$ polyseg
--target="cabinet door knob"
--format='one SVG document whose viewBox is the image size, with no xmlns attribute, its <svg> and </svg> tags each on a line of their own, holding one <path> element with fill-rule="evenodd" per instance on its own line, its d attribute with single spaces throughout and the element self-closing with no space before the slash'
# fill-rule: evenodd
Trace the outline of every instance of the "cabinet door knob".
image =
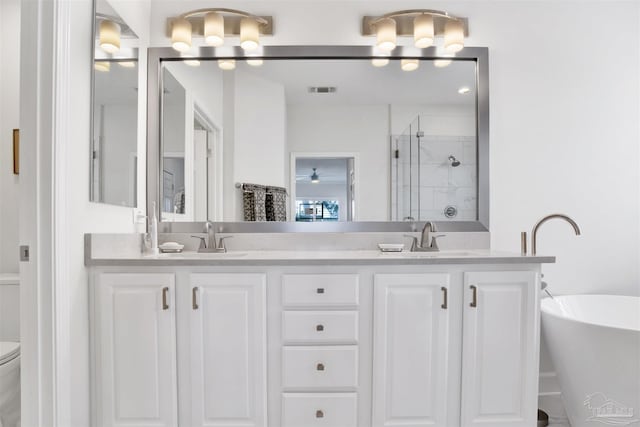
<svg viewBox="0 0 640 427">
<path fill-rule="evenodd" d="M 316 331 L 320 332 L 324 331 L 324 326 L 322 324 L 318 324 L 317 326 L 316 324 Z"/>
<path fill-rule="evenodd" d="M 442 309 L 447 309 L 448 307 L 448 289 L 445 287 L 441 287 L 441 289 L 443 293 L 443 302 L 441 306 Z"/>
<path fill-rule="evenodd" d="M 324 288 L 317 288 L 316 292 L 318 293 L 316 294 L 324 294 L 325 290 Z"/>
<path fill-rule="evenodd" d="M 192 292 L 192 309 L 194 310 L 198 310 L 199 308 L 199 306 L 197 302 L 197 297 L 198 287 L 193 287 Z"/>
<path fill-rule="evenodd" d="M 322 363 L 318 363 L 316 367 L 317 371 L 324 371 L 325 369 L 325 365 Z"/>
<path fill-rule="evenodd" d="M 470 288 L 472 291 L 472 300 L 470 304 L 470 307 L 477 307 L 477 288 L 475 285 L 471 285 Z"/>
<path fill-rule="evenodd" d="M 167 297 L 169 290 L 169 288 L 168 287 L 164 287 L 162 290 L 162 309 L 164 310 L 168 310 L 169 308 L 169 306 L 167 301 Z"/>
<path fill-rule="evenodd" d="M 324 412 L 321 410 L 317 410 L 316 413 L 316 418 L 323 418 L 324 416 Z"/>
</svg>

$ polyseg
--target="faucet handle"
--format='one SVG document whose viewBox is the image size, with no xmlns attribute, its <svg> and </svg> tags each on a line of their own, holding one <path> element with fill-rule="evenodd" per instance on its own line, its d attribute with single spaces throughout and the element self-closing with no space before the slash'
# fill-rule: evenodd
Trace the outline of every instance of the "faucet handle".
<svg viewBox="0 0 640 427">
<path fill-rule="evenodd" d="M 206 239 L 205 238 L 200 236 L 195 236 L 193 235 L 190 237 L 200 239 L 200 242 L 198 250 L 200 250 L 199 251 L 207 248 L 206 241 Z"/>
<path fill-rule="evenodd" d="M 404 235 L 404 237 L 407 237 L 412 239 L 412 243 L 410 251 L 414 251 L 419 247 L 418 242 L 418 238 L 414 236 L 410 235 Z"/>
<path fill-rule="evenodd" d="M 233 238 L 233 236 L 223 236 L 225 237 L 220 237 L 218 242 L 217 249 L 223 249 L 225 253 L 226 252 L 225 239 Z"/>
<path fill-rule="evenodd" d="M 434 249 L 439 249 L 436 238 L 446 237 L 446 235 L 444 234 L 438 234 L 440 235 L 435 235 L 431 236 L 431 242 L 430 247 Z"/>
</svg>

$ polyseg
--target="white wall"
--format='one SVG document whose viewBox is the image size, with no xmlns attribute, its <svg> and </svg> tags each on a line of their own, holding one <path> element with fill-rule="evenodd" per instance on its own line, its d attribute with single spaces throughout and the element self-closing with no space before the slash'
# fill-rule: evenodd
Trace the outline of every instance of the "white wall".
<svg viewBox="0 0 640 427">
<path fill-rule="evenodd" d="M 71 58 L 72 84 L 69 94 L 69 115 L 71 136 L 66 154 L 65 184 L 67 199 L 59 202 L 66 204 L 68 211 L 66 237 L 69 243 L 68 252 L 59 256 L 66 256 L 67 262 L 69 301 L 69 334 L 71 338 L 70 365 L 74 371 L 70 381 L 72 426 L 89 425 L 89 339 L 88 308 L 88 278 L 84 263 L 84 233 L 120 232 L 127 233 L 136 231 L 132 218 L 132 209 L 89 202 L 89 164 L 88 159 L 90 136 L 90 81 L 91 59 L 89 54 L 91 41 L 91 2 L 87 0 L 70 1 L 71 9 L 70 50 L 78 53 Z M 138 119 L 140 124 L 138 135 L 146 122 L 146 77 L 138 87 L 142 97 Z M 142 47 L 148 43 L 148 22 L 141 20 L 140 27 L 136 28 Z M 139 16 L 149 16 L 148 2 L 138 2 Z M 139 62 L 141 75 L 146 75 L 146 55 L 142 54 Z M 139 191 L 138 205 L 144 210 L 145 191 Z M 145 167 L 139 169 L 139 181 L 144 187 L 145 177 Z M 139 155 L 144 163 L 144 151 L 139 151 Z"/>
<path fill-rule="evenodd" d="M 281 84 L 254 76 L 236 68 L 235 78 L 233 125 L 235 130 L 230 134 L 225 127 L 225 149 L 231 141 L 233 145 L 233 182 L 225 181 L 224 186 L 234 192 L 235 212 L 232 216 L 225 215 L 225 219 L 242 220 L 242 205 L 240 197 L 240 190 L 235 189 L 234 183 L 253 183 L 263 185 L 286 187 L 287 166 L 285 162 L 287 135 L 286 131 L 287 113 L 284 88 Z"/>
<path fill-rule="evenodd" d="M 19 113 L 20 99 L 19 95 L 20 79 L 19 73 L 20 63 L 19 59 L 20 51 L 19 35 L 20 31 L 20 0 L 1 0 L 0 5 L 0 59 L 0 115 L 0 273 L 7 272 L 18 273 L 18 249 L 19 243 L 18 228 L 19 206 L 18 200 L 19 194 L 19 177 L 13 174 L 13 155 L 12 130 L 19 127 Z"/>
<path fill-rule="evenodd" d="M 356 203 L 356 218 L 360 221 L 378 221 L 389 218 L 389 167 L 389 119 L 388 106 L 383 105 L 373 106 L 331 106 L 289 105 L 287 111 L 287 127 L 288 151 L 298 153 L 343 153 L 356 154 L 360 160 L 355 171 L 358 190 L 355 195 Z"/>
</svg>

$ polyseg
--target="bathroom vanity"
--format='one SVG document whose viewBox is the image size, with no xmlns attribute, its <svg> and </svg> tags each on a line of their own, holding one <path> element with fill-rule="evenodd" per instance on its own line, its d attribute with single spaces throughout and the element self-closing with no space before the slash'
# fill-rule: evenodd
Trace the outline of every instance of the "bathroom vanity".
<svg viewBox="0 0 640 427">
<path fill-rule="evenodd" d="M 481 250 L 386 254 L 375 251 L 262 251 L 209 254 L 189 253 L 151 257 L 129 254 L 94 257 L 89 248 L 86 261 L 90 269 L 92 347 L 93 421 L 96 427 L 141 424 L 163 426 L 269 426 L 273 427 L 466 426 L 484 425 L 514 427 L 535 426 L 538 382 L 540 264 L 554 261 L 553 257 L 527 257 Z"/>
</svg>

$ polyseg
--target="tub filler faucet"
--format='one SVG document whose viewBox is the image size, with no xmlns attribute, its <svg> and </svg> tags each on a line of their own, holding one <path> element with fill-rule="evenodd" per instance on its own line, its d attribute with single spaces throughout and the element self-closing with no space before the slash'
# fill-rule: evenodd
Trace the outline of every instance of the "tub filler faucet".
<svg viewBox="0 0 640 427">
<path fill-rule="evenodd" d="M 537 222 L 533 228 L 532 233 L 532 255 L 536 256 L 537 246 L 537 233 L 540 226 L 549 220 L 555 218 L 562 219 L 569 223 L 573 228 L 576 235 L 581 235 L 581 231 L 577 223 L 572 219 L 568 216 L 563 214 L 552 214 L 544 217 Z"/>
</svg>

